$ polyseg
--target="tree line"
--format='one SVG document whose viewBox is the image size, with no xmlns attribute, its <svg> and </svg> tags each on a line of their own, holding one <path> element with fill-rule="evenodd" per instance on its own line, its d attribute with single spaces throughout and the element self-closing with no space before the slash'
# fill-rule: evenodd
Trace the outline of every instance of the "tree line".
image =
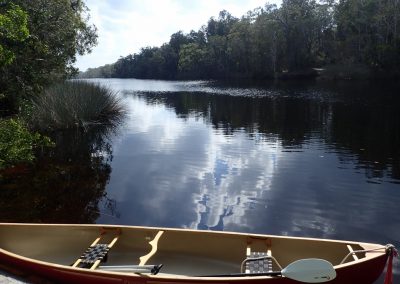
<svg viewBox="0 0 400 284">
<path fill-rule="evenodd" d="M 267 4 L 261 8 L 256 8 L 240 18 L 235 17 L 225 10 L 220 12 L 218 18 L 213 17 L 197 31 L 193 30 L 186 34 L 181 31 L 172 34 L 169 41 L 160 47 L 144 47 L 137 53 L 122 57 L 115 63 L 91 69 L 80 75 L 84 77 L 100 77 L 178 79 L 193 78 L 202 79 L 253 78 L 261 79 L 294 74 L 301 76 L 313 75 L 316 67 L 322 67 L 332 71 L 335 75 L 365 73 L 386 76 L 398 76 L 400 72 L 400 35 L 399 30 L 400 8 L 399 0 L 326 0 L 322 1 L 308 0 L 283 0 L 281 6 Z"/>
</svg>

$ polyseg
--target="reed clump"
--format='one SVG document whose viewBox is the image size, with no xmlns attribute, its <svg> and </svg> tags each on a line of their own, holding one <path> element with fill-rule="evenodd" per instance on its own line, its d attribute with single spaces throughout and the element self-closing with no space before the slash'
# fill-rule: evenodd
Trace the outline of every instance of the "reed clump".
<svg viewBox="0 0 400 284">
<path fill-rule="evenodd" d="M 123 105 L 115 92 L 104 86 L 83 81 L 67 81 L 52 86 L 44 90 L 43 94 L 39 96 L 33 101 L 33 105 L 31 113 L 31 123 L 34 128 L 46 130 L 54 130 L 86 127 L 94 124 L 115 125 L 119 124 L 124 116 L 125 112 Z"/>
</svg>

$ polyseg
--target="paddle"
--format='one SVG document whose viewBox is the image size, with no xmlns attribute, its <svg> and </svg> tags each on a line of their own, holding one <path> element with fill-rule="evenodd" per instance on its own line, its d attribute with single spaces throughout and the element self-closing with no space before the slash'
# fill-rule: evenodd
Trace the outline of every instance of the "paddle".
<svg viewBox="0 0 400 284">
<path fill-rule="evenodd" d="M 336 272 L 332 264 L 328 261 L 321 259 L 312 258 L 308 259 L 303 259 L 293 262 L 286 267 L 280 271 L 261 273 L 246 274 L 246 273 L 229 274 L 221 275 L 214 275 L 202 276 L 205 277 L 233 277 L 256 276 L 283 276 L 293 280 L 306 283 L 320 283 L 327 282 L 333 280 L 336 276 Z"/>
<path fill-rule="evenodd" d="M 106 266 L 101 266 L 97 267 L 101 270 L 112 271 L 123 271 L 135 273 L 150 273 L 154 275 L 155 275 L 159 272 L 163 265 L 164 264 L 160 264 L 158 265 L 124 265 Z"/>
<path fill-rule="evenodd" d="M 332 264 L 326 260 L 310 258 L 311 259 L 306 259 L 298 260 L 290 264 L 281 271 L 281 275 L 294 280 L 307 283 L 320 283 L 327 282 L 336 278 L 336 272 Z"/>
</svg>

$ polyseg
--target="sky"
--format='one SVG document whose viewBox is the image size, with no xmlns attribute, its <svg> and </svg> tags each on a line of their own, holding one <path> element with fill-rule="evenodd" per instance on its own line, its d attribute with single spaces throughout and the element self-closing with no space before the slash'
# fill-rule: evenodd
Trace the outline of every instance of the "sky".
<svg viewBox="0 0 400 284">
<path fill-rule="evenodd" d="M 94 47 L 92 53 L 77 57 L 76 65 L 82 72 L 88 68 L 92 68 L 116 62 L 119 57 L 139 52 L 141 47 L 154 46 L 160 46 L 164 43 L 168 42 L 172 34 L 181 30 L 185 33 L 195 30 L 199 30 L 201 26 L 207 24 L 210 17 L 218 17 L 219 12 L 225 9 L 236 17 L 240 17 L 255 8 L 264 6 L 266 2 L 278 4 L 282 1 L 280 0 L 169 0 L 85 0 L 86 5 L 89 9 L 90 23 L 96 25 L 98 32 L 98 45 Z"/>
</svg>

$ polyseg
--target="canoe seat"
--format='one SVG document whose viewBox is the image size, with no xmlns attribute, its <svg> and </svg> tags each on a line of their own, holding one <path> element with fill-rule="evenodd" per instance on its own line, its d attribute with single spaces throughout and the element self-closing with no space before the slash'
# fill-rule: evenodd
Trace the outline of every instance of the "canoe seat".
<svg viewBox="0 0 400 284">
<path fill-rule="evenodd" d="M 94 244 L 96 245 L 90 247 L 84 252 L 80 258 L 81 267 L 91 267 L 96 261 L 105 262 L 107 259 L 107 254 L 109 250 L 108 244 Z"/>
<path fill-rule="evenodd" d="M 72 266 L 73 267 L 88 268 L 92 270 L 97 268 L 101 262 L 106 262 L 107 258 L 108 251 L 112 248 L 119 238 L 121 231 L 119 228 L 102 228 L 100 231 L 100 235 L 89 247 L 80 257 Z M 115 231 L 115 235 L 113 239 L 110 243 L 106 244 L 99 244 L 99 242 L 106 233 L 108 231 Z"/>
<path fill-rule="evenodd" d="M 245 266 L 245 269 L 246 273 L 254 274 L 257 273 L 265 273 L 270 272 L 273 270 L 272 265 L 272 258 L 265 252 L 251 252 L 250 256 L 248 256 Z"/>
</svg>

